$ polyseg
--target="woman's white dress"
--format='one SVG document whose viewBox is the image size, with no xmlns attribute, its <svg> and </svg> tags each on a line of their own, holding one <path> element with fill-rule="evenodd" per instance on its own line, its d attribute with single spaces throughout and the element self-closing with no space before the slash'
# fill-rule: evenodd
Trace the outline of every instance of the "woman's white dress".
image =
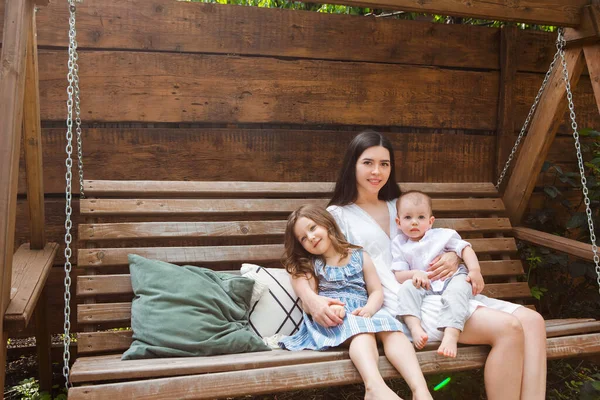
<svg viewBox="0 0 600 400">
<path fill-rule="evenodd" d="M 391 247 L 391 240 L 399 233 L 395 222 L 396 212 L 396 200 L 387 201 L 390 225 L 390 237 L 385 233 L 374 219 L 365 211 L 354 203 L 344 206 L 331 206 L 326 209 L 332 214 L 346 238 L 350 243 L 362 246 L 367 253 L 371 256 L 383 286 L 384 292 L 384 309 L 393 315 L 397 315 L 397 293 L 400 285 L 396 280 L 394 275 L 390 268 L 392 263 Z M 441 340 L 443 332 L 437 329 L 438 314 L 442 307 L 441 296 L 434 295 L 425 297 L 422 308 L 422 325 L 431 340 Z M 479 295 L 470 301 L 470 316 L 478 307 L 485 306 L 512 314 L 520 305 Z M 408 329 L 404 329 L 405 333 L 409 334 Z"/>
</svg>

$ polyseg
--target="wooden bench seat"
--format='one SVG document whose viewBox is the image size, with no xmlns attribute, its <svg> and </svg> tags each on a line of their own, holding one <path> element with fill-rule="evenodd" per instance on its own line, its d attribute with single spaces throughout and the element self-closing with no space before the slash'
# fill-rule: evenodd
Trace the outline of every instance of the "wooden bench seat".
<svg viewBox="0 0 600 400">
<path fill-rule="evenodd" d="M 85 220 L 79 227 L 77 297 L 83 301 L 77 308 L 78 325 L 84 329 L 78 335 L 78 357 L 71 371 L 71 380 L 75 386 L 69 390 L 69 397 L 75 399 L 118 398 L 205 399 L 361 382 L 345 350 L 291 352 L 280 350 L 270 352 L 178 359 L 120 361 L 120 355 L 131 343 L 132 331 L 123 328 L 130 327 L 132 291 L 126 256 L 132 253 L 177 264 L 200 265 L 220 270 L 239 270 L 241 262 L 253 262 L 269 267 L 280 267 L 285 220 L 288 214 L 300 205 L 309 202 L 325 205 L 333 187 L 333 183 L 193 182 L 153 182 L 85 181 L 86 199 L 81 200 L 81 213 Z M 504 207 L 492 183 L 458 184 L 437 184 L 411 183 L 401 185 L 402 190 L 416 189 L 431 194 L 437 219 L 435 226 L 453 228 L 471 242 L 480 259 L 488 296 L 526 303 L 531 296 L 527 283 L 516 280 L 524 273 L 509 220 L 504 217 Z M 600 353 L 600 322 L 590 319 L 563 319 L 547 321 L 549 359 Z M 418 354 L 424 373 L 480 368 L 484 363 L 489 348 L 483 346 L 463 347 L 456 359 L 441 358 L 434 350 L 435 343 Z M 382 355 L 380 365 L 385 378 L 397 377 L 397 373 Z"/>
</svg>

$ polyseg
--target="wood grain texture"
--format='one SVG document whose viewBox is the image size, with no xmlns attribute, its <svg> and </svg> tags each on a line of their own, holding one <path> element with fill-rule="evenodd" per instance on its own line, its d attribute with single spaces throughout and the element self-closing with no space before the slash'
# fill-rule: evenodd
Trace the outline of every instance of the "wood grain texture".
<svg viewBox="0 0 600 400">
<path fill-rule="evenodd" d="M 139 398 L 184 399 L 211 398 L 273 392 L 288 389 L 292 387 L 299 389 L 340 385 L 361 382 L 360 376 L 350 360 L 326 361 L 325 362 L 263 368 L 245 371 L 163 378 L 135 382 L 76 387 L 69 390 L 69 399 Z M 438 355 L 435 351 L 418 352 L 417 356 L 424 374 L 465 370 L 483 367 L 489 349 L 483 346 L 462 348 L 455 360 Z M 575 357 L 585 353 L 590 354 L 600 353 L 600 334 L 589 334 L 572 337 L 547 339 L 547 354 L 549 359 Z M 383 355 L 379 360 L 379 370 L 385 379 L 397 377 L 398 373 Z"/>
<path fill-rule="evenodd" d="M 159 122 L 334 124 L 425 127 L 491 130 L 495 129 L 498 80 L 497 73 L 373 63 L 243 57 L 237 56 L 135 52 L 83 51 L 79 52 L 79 74 L 81 82 L 82 116 L 87 121 L 117 122 L 122 121 Z M 43 120 L 61 120 L 64 116 L 64 75 L 66 59 L 63 52 L 46 50 L 40 53 L 40 88 L 43 100 L 41 111 Z M 394 75 L 394 80 L 385 79 Z"/>
<path fill-rule="evenodd" d="M 33 315 L 35 309 L 43 290 L 54 261 L 58 248 L 57 243 L 48 243 L 42 250 L 32 249 L 27 244 L 20 246 L 16 253 L 14 254 L 10 295 L 10 302 L 4 316 L 5 330 L 14 331 L 19 331 L 25 329 Z"/>
<path fill-rule="evenodd" d="M 559 251 L 559 252 L 569 254 L 588 261 L 593 261 L 593 255 L 592 246 L 589 244 L 532 229 L 523 227 L 514 227 L 513 232 L 515 238 L 537 245 Z"/>
<path fill-rule="evenodd" d="M 334 182 L 341 164 L 344 149 L 358 131 L 346 131 L 294 129 L 223 129 L 198 128 L 194 129 L 158 128 L 139 129 L 131 128 L 84 129 L 84 157 L 86 177 L 96 180 L 136 180 L 147 179 L 181 181 L 221 181 Z M 385 133 L 394 146 L 397 166 L 396 175 L 399 181 L 410 182 L 491 182 L 493 173 L 491 163 L 495 146 L 494 136 L 459 133 L 420 133 L 416 129 L 411 133 Z M 44 164 L 44 186 L 47 193 L 64 193 L 64 129 L 43 129 L 42 144 Z M 18 193 L 25 193 L 26 181 L 22 162 Z M 74 194 L 79 192 L 78 176 L 74 176 L 73 187 Z"/>
<path fill-rule="evenodd" d="M 513 225 L 518 224 L 522 217 L 540 172 L 558 128 L 559 121 L 565 112 L 567 99 L 561 69 L 555 69 L 550 78 L 546 89 L 540 100 L 540 105 L 531 122 L 530 132 L 525 139 L 520 153 L 516 160 L 512 175 L 511 175 L 503 198 Z M 582 49 L 568 49 L 566 53 L 570 81 L 573 86 L 577 85 L 584 63 Z"/>
</svg>

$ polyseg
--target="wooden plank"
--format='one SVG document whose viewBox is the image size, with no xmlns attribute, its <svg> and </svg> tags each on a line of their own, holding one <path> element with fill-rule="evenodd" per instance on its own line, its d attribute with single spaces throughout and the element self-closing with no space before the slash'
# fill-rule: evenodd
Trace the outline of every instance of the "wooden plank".
<svg viewBox="0 0 600 400">
<path fill-rule="evenodd" d="M 590 79 L 593 90 L 598 111 L 600 114 L 600 47 L 599 43 L 594 45 L 588 45 L 583 47 L 588 70 L 590 75 Z"/>
<path fill-rule="evenodd" d="M 584 322 L 568 324 L 560 326 L 555 326 L 547 327 L 547 333 L 549 337 L 553 337 L 573 335 L 579 334 L 588 333 L 600 332 L 600 321 L 593 321 L 589 322 Z"/>
<path fill-rule="evenodd" d="M 500 92 L 498 106 L 497 131 L 496 134 L 497 138 L 496 178 L 503 170 L 510 154 L 514 143 L 513 133 L 515 129 L 514 122 L 513 90 L 517 72 L 517 64 L 516 60 L 517 54 L 517 35 L 518 31 L 515 25 L 508 25 L 501 28 L 500 61 Z"/>
<path fill-rule="evenodd" d="M 28 244 L 21 245 L 13 257 L 13 273 L 10 294 L 10 302 L 4 316 L 5 330 L 18 331 L 24 329 L 33 315 L 34 310 L 44 287 L 59 246 L 55 243 L 47 243 L 44 249 L 40 250 L 31 250 Z"/>
<path fill-rule="evenodd" d="M 87 121 L 117 122 L 121 121 L 158 122 L 330 124 L 427 127 L 435 128 L 489 130 L 495 129 L 498 75 L 490 71 L 473 71 L 387 64 L 309 60 L 294 60 L 259 57 L 133 52 L 80 51 L 79 55 L 79 75 L 81 80 L 82 112 Z M 64 116 L 64 75 L 66 60 L 62 51 L 49 50 L 40 52 L 40 64 L 46 67 L 40 71 L 40 89 L 43 94 L 41 114 L 44 120 L 61 120 Z M 111 81 L 111 90 L 106 90 L 106 81 Z M 393 74 L 394 80 L 385 79 Z"/>
<path fill-rule="evenodd" d="M 203 182 L 199 181 L 126 181 L 84 180 L 84 190 L 86 195 L 94 197 L 213 197 L 301 197 L 320 196 L 329 197 L 333 191 L 335 182 L 252 182 L 238 181 L 234 182 L 220 181 Z M 398 182 L 402 191 L 417 190 L 422 191 L 430 195 L 471 196 L 471 197 L 486 196 L 497 197 L 498 193 L 492 182 L 444 183 Z"/>
<path fill-rule="evenodd" d="M 86 176 L 99 180 L 141 180 L 150 177 L 154 180 L 219 181 L 329 182 L 336 181 L 338 170 L 341 166 L 340 149 L 348 145 L 357 132 L 349 130 L 266 129 L 226 129 L 200 127 L 196 128 L 91 128 L 85 130 L 85 148 Z M 395 150 L 397 180 L 405 182 L 491 182 L 493 175 L 491 160 L 495 150 L 494 136 L 447 131 L 437 133 L 404 127 L 397 132 L 384 134 L 391 140 Z M 64 193 L 64 129 L 43 129 L 44 185 L 46 193 Z M 26 180 L 23 172 L 20 177 L 19 193 L 25 194 Z M 79 192 L 78 175 L 73 180 L 73 193 Z M 203 164 L 203 168 L 198 168 L 198 160 L 211 160 Z"/>
<path fill-rule="evenodd" d="M 570 28 L 565 30 L 565 36 L 564 36 L 568 46 L 577 46 L 586 43 L 590 43 L 597 42 L 600 38 L 600 5 L 596 4 L 590 4 L 582 8 L 582 18 L 580 26 L 576 28 Z"/>
<path fill-rule="evenodd" d="M 558 122 L 566 107 L 566 98 L 561 69 L 556 68 L 553 72 L 548 84 L 547 88 L 542 96 L 536 113 L 532 120 L 530 130 L 522 146 L 521 152 L 517 158 L 513 172 L 510 178 L 503 198 L 511 221 L 514 225 L 519 223 L 526 208 L 537 178 L 558 128 Z M 570 49 L 565 52 L 572 86 L 576 86 L 583 67 L 583 49 Z"/>
<path fill-rule="evenodd" d="M 275 350 L 270 352 L 250 353 L 209 357 L 197 357 L 162 359 L 160 364 L 152 360 L 133 360 L 126 362 L 121 361 L 120 355 L 91 356 L 78 358 L 71 370 L 71 381 L 75 383 L 112 380 L 116 379 L 125 380 L 140 378 L 153 378 L 165 376 L 174 376 L 221 372 L 280 366 L 294 364 L 319 362 L 343 359 L 348 359 L 347 349 L 334 349 L 326 352 L 314 352 L 310 351 L 294 352 L 289 352 L 282 350 Z M 550 338 L 554 333 L 563 336 L 564 331 L 558 329 L 550 330 L 566 321 L 555 320 L 546 321 Z"/>
<path fill-rule="evenodd" d="M 110 322 L 129 322 L 131 315 L 131 303 L 126 303 L 121 302 L 117 303 L 78 304 L 77 308 L 77 321 L 81 324 L 87 323 L 90 324 L 98 324 Z M 484 277 L 512 276 L 520 274 L 523 274 L 523 267 L 520 260 L 494 260 L 492 261 L 481 261 L 481 270 Z M 120 290 L 131 292 L 130 286 L 119 283 Z M 97 282 L 88 282 L 95 286 Z M 112 279 L 108 277 L 107 281 Z"/>
<path fill-rule="evenodd" d="M 121 274 L 117 275 L 82 275 L 78 277 L 77 296 L 82 297 L 86 297 L 102 295 L 133 295 L 133 290 L 131 286 L 131 277 L 127 274 Z M 508 283 L 486 284 L 483 294 L 494 298 L 511 299 L 530 297 L 530 291 L 526 283 L 521 282 L 517 283 Z"/>
<path fill-rule="evenodd" d="M 38 80 L 38 65 L 35 16 L 33 16 L 28 36 L 23 115 L 23 142 L 27 180 L 27 198 L 29 205 L 29 213 L 31 228 L 31 236 L 30 245 L 31 249 L 43 249 L 45 245 L 45 224 L 44 201 L 43 172 L 40 108 Z"/>
<path fill-rule="evenodd" d="M 593 261 L 593 253 L 591 244 L 585 243 L 559 236 L 524 227 L 513 227 L 513 233 L 515 238 L 541 246 L 556 250 L 560 252 L 575 256 L 589 261 Z"/>
<path fill-rule="evenodd" d="M 0 319 L 0 331 L 3 330 L 4 313 L 9 303 L 10 295 L 11 273 L 13 262 L 17 185 L 23 109 L 23 102 L 25 87 L 26 51 L 28 30 L 33 17 L 33 3 L 29 1 L 19 1 L 14 0 L 6 2 L 4 20 L 4 39 L 0 59 L 0 189 L 0 246 L 0 292 L 1 296 Z M 0 384 L 4 385 L 4 373 L 0 373 Z M 3 354 L 5 354 L 5 345 L 3 345 Z"/>
<path fill-rule="evenodd" d="M 427 2 L 415 0 L 335 0 L 330 3 L 381 9 L 411 11 L 423 13 L 437 14 L 458 16 L 489 20 L 496 20 L 522 22 L 546 25 L 571 26 L 577 26 L 580 22 L 582 8 L 590 2 L 586 0 L 571 0 L 567 3 L 559 0 L 546 1 L 532 0 L 522 0 L 517 3 L 510 3 L 503 0 L 473 0 L 466 2 L 459 0 L 432 0 Z"/>
<path fill-rule="evenodd" d="M 328 199 L 219 199 L 218 201 L 203 199 L 81 199 L 80 203 L 80 215 L 89 217 L 114 216 L 138 216 L 161 215 L 165 216 L 188 215 L 238 214 L 242 215 L 255 213 L 288 214 L 305 204 L 327 205 Z M 500 199 L 439 199 L 433 198 L 432 203 L 434 212 L 494 212 L 503 211 L 504 207 Z"/>
<path fill-rule="evenodd" d="M 291 386 L 297 389 L 313 387 L 324 387 L 361 382 L 361 378 L 350 359 L 317 363 L 256 369 L 251 371 L 238 371 L 179 377 L 172 377 L 124 383 L 77 387 L 69 389 L 69 399 L 142 398 L 153 399 L 195 399 L 202 398 L 209 399 L 227 396 L 231 397 L 288 390 Z M 489 348 L 483 346 L 463 347 L 455 360 L 438 355 L 435 351 L 418 352 L 417 356 L 424 374 L 456 371 L 483 367 Z M 547 359 L 574 357 L 584 354 L 600 354 L 600 334 L 589 334 L 575 337 L 555 338 L 547 339 Z M 379 369 L 384 379 L 395 378 L 400 375 L 383 355 L 379 359 Z"/>
<path fill-rule="evenodd" d="M 123 266 L 128 265 L 127 254 L 137 254 L 147 258 L 155 259 L 177 264 L 192 263 L 208 263 L 258 261 L 278 261 L 283 254 L 283 245 L 277 244 L 269 245 L 233 246 L 172 247 L 157 247 L 78 249 L 78 267 L 94 267 Z M 516 245 L 513 238 L 488 238 L 484 239 L 468 239 L 477 253 L 497 254 L 516 252 Z"/>
<path fill-rule="evenodd" d="M 183 238 L 212 237 L 240 237 L 274 235 L 284 235 L 286 221 L 239 221 L 217 222 L 153 222 L 111 223 L 79 224 L 79 241 L 99 241 L 117 239 L 121 240 L 138 239 Z M 507 218 L 465 218 L 447 219 L 441 218 L 435 220 L 435 228 L 451 228 L 461 233 L 468 232 L 510 232 L 512 228 Z"/>
<path fill-rule="evenodd" d="M 78 44 L 80 48 L 98 49 L 133 50 L 223 54 L 235 54 L 380 62 L 490 69 L 496 69 L 498 55 L 494 29 L 394 19 L 295 11 L 277 8 L 242 7 L 237 6 L 156 0 L 151 3 L 141 0 L 124 2 L 105 0 L 101 3 L 85 2 L 77 5 L 77 26 Z M 40 10 L 37 15 L 40 27 L 39 40 L 42 46 L 68 47 L 68 8 L 54 1 L 47 9 Z M 410 36 L 410 40 L 396 40 Z M 0 16 L 3 8 L 0 4 Z"/>
<path fill-rule="evenodd" d="M 572 81 L 571 85 L 577 118 L 578 125 L 581 127 L 593 127 L 600 126 L 600 115 L 597 108 L 591 83 L 589 76 L 581 76 L 578 83 Z M 524 73 L 518 73 L 515 85 L 515 90 L 514 107 L 515 113 L 516 129 L 520 129 L 525 119 L 542 83 L 544 75 L 540 74 Z M 557 121 L 555 122 L 558 126 L 557 134 L 572 135 L 571 123 L 569 117 L 568 111 L 565 107 L 557 116 Z M 562 67 L 558 61 L 558 72 L 561 74 L 560 79 L 564 82 L 562 75 Z M 547 69 L 549 64 L 544 67 Z"/>
</svg>

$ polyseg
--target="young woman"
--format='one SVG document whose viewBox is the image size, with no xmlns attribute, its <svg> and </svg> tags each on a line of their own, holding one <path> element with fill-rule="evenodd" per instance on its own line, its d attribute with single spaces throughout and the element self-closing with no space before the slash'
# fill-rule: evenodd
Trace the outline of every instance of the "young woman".
<svg viewBox="0 0 600 400">
<path fill-rule="evenodd" d="M 328 209 L 334 217 L 348 241 L 364 248 L 371 256 L 384 289 L 384 310 L 396 315 L 398 284 L 390 268 L 392 258 L 389 242 L 397 235 L 395 199 L 401 194 L 395 179 L 395 166 L 393 149 L 388 139 L 373 131 L 366 131 L 356 136 L 348 147 L 330 205 Z M 467 321 L 459 339 L 459 343 L 488 345 L 492 347 L 486 362 L 484 375 L 487 395 L 490 400 L 501 399 L 544 399 L 546 379 L 546 338 L 543 318 L 537 313 L 519 305 L 478 295 L 470 303 L 471 316 Z M 295 290 L 313 319 L 322 326 L 335 326 L 342 322 L 328 305 L 339 303 L 331 298 L 317 295 L 311 288 L 307 279 L 296 277 L 292 282 Z M 431 340 L 440 340 L 440 334 L 437 328 L 437 316 L 441 306 L 440 296 L 428 296 L 423 303 L 422 324 Z M 430 279 L 435 280 L 450 276 L 458 269 L 459 261 L 455 254 L 447 253 L 432 264 Z"/>
</svg>

